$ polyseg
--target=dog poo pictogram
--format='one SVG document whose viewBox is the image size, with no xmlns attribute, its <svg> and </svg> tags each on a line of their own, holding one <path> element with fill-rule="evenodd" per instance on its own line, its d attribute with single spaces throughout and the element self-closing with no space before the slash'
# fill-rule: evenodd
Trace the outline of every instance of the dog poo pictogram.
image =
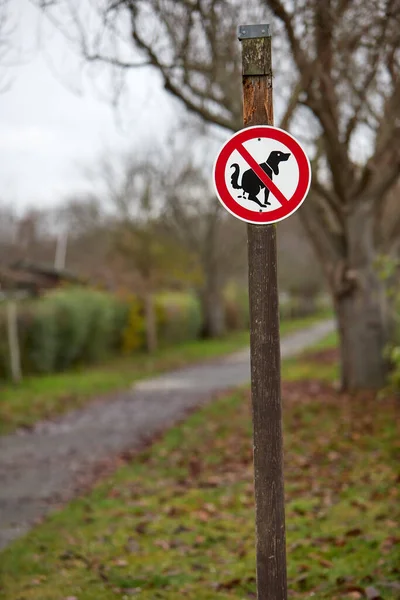
<svg viewBox="0 0 400 600">
<path fill-rule="evenodd" d="M 238 180 L 239 178 L 240 168 L 238 163 L 235 163 L 230 166 L 234 169 L 234 171 L 231 177 L 231 184 L 234 189 L 241 189 L 248 195 L 248 199 L 256 203 L 261 207 L 271 205 L 268 199 L 270 191 L 266 184 L 260 179 L 252 169 L 249 169 L 244 172 L 242 176 L 242 182 L 239 186 Z M 273 177 L 273 173 L 278 176 L 279 172 L 279 163 L 282 161 L 286 161 L 290 158 L 290 153 L 286 153 L 279 151 L 272 151 L 267 160 L 259 165 L 259 166 L 272 181 Z M 261 189 L 264 189 L 264 205 L 257 197 Z M 246 196 L 238 196 L 239 198 Z"/>
<path fill-rule="evenodd" d="M 251 223 L 264 224 L 277 222 L 293 214 L 303 202 L 309 189 L 311 180 L 311 170 L 309 161 L 304 150 L 295 138 L 281 129 L 268 126 L 258 126 L 244 129 L 233 135 L 225 144 L 218 155 L 214 168 L 214 182 L 217 194 L 223 206 L 237 218 Z"/>
</svg>

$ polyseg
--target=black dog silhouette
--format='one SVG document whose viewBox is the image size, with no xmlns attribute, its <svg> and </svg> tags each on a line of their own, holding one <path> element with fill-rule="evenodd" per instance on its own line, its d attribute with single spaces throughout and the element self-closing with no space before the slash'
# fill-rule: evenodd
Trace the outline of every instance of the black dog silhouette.
<svg viewBox="0 0 400 600">
<path fill-rule="evenodd" d="M 240 171 L 239 165 L 235 163 L 230 166 L 235 169 L 231 177 L 231 184 L 234 189 L 241 189 L 248 194 L 248 199 L 256 202 L 259 206 L 264 207 L 271 204 L 268 200 L 270 191 L 258 177 L 252 169 L 248 169 L 243 173 L 241 185 L 238 183 Z M 259 165 L 266 174 L 272 179 L 273 174 L 278 175 L 279 173 L 279 163 L 288 160 L 290 153 L 285 153 L 278 151 L 272 151 L 269 156 L 266 162 L 262 163 Z M 264 205 L 258 200 L 257 196 L 262 188 L 264 188 Z"/>
</svg>

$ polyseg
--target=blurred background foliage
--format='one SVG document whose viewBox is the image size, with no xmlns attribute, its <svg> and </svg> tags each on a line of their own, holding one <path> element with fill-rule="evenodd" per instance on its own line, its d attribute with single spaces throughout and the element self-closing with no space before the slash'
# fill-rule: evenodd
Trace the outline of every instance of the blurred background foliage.
<svg viewBox="0 0 400 600">
<path fill-rule="evenodd" d="M 99 177 L 106 185 L 105 194 L 68 196 L 56 209 L 28 209 L 18 215 L 11 206 L 0 207 L 0 377 L 8 377 L 10 364 L 7 322 L 7 307 L 9 299 L 25 297 L 17 302 L 17 326 L 20 349 L 22 373 L 50 373 L 105 360 L 108 356 L 122 354 L 129 356 L 141 351 L 155 352 L 158 348 L 197 339 L 223 337 L 227 332 L 246 329 L 249 325 L 247 283 L 247 242 L 246 225 L 227 214 L 215 198 L 207 176 L 188 155 L 171 157 L 165 172 L 132 154 L 99 160 Z M 329 304 L 322 269 L 297 215 L 278 225 L 280 302 L 282 319 L 306 316 L 317 311 L 322 298 Z M 180 167 L 170 168 L 173 161 Z"/>
<path fill-rule="evenodd" d="M 142 297 L 132 294 L 117 294 L 86 288 L 71 287 L 48 292 L 42 298 L 21 300 L 18 304 L 17 319 L 22 371 L 26 374 L 44 374 L 62 371 L 75 367 L 98 363 L 110 357 L 120 355 L 132 356 L 146 350 L 146 320 L 145 303 Z M 201 338 L 203 317 L 200 299 L 192 292 L 166 291 L 154 295 L 156 322 L 157 345 L 162 348 Z M 224 328 L 227 332 L 245 330 L 249 325 L 248 300 L 245 288 L 232 284 L 223 292 Z M 322 308 L 323 298 L 308 304 L 300 297 L 283 298 L 281 305 L 281 319 L 292 319 L 309 315 Z M 6 303 L 0 306 L 0 379 L 7 379 L 11 376 L 9 349 L 7 341 L 7 318 Z"/>
</svg>

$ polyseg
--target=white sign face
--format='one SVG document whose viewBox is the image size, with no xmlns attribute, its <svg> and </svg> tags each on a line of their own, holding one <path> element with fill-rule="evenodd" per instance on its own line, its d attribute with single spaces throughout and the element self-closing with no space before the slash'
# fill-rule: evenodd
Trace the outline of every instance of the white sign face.
<svg viewBox="0 0 400 600">
<path fill-rule="evenodd" d="M 309 188 L 311 179 L 310 163 L 302 147 L 291 135 L 280 129 L 267 126 L 247 128 L 236 133 L 222 148 L 214 167 L 214 180 L 218 197 L 226 209 L 238 218 L 251 223 L 272 223 L 284 219 L 297 210 L 305 198 Z"/>
<path fill-rule="evenodd" d="M 284 144 L 268 138 L 255 138 L 243 143 L 243 147 L 247 150 L 258 164 L 270 166 L 270 171 L 273 181 L 287 199 L 292 197 L 297 187 L 299 179 L 299 168 L 296 160 Z M 253 200 L 249 199 L 248 191 L 235 189 L 232 184 L 232 175 L 237 170 L 233 167 L 236 163 L 239 167 L 238 178 L 234 177 L 234 183 L 242 183 L 243 174 L 250 168 L 242 154 L 236 148 L 229 158 L 225 170 L 225 180 L 228 190 L 241 206 L 251 211 L 259 212 L 261 207 Z M 264 205 L 266 192 L 268 196 L 268 204 L 262 207 L 262 211 L 272 211 L 281 207 L 281 203 L 267 187 L 260 188 L 256 198 Z"/>
</svg>

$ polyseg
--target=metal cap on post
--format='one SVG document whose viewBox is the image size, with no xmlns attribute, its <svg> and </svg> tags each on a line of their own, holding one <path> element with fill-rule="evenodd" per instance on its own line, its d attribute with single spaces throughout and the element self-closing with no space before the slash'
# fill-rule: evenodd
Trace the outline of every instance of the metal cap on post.
<svg viewBox="0 0 400 600">
<path fill-rule="evenodd" d="M 270 24 L 253 24 L 251 25 L 240 25 L 238 28 L 238 37 L 239 41 L 246 39 L 251 39 L 260 38 L 271 37 L 270 28 Z"/>
</svg>

